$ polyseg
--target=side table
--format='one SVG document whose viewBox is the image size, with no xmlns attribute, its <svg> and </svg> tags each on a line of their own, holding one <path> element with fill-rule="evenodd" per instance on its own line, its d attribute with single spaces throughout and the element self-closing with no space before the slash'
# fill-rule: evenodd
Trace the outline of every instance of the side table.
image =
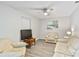
<svg viewBox="0 0 79 59">
<path fill-rule="evenodd" d="M 36 39 L 34 38 L 30 39 L 26 39 L 23 41 L 27 43 L 29 47 L 31 47 L 33 43 L 35 46 L 36 42 Z"/>
</svg>

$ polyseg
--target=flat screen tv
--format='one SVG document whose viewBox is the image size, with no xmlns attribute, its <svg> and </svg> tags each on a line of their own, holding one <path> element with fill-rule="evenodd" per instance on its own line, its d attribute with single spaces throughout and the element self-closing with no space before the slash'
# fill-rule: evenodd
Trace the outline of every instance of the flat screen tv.
<svg viewBox="0 0 79 59">
<path fill-rule="evenodd" d="M 32 30 L 30 29 L 23 29 L 25 30 L 21 30 L 21 40 L 28 39 L 32 38 Z"/>
</svg>

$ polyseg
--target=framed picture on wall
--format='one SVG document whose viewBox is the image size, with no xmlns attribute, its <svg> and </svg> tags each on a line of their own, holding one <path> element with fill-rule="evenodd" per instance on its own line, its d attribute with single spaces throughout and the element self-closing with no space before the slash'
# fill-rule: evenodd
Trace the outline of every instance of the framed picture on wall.
<svg viewBox="0 0 79 59">
<path fill-rule="evenodd" d="M 47 29 L 48 29 L 58 28 L 58 21 L 56 20 L 52 20 L 54 21 L 49 21 L 47 24 Z"/>
</svg>

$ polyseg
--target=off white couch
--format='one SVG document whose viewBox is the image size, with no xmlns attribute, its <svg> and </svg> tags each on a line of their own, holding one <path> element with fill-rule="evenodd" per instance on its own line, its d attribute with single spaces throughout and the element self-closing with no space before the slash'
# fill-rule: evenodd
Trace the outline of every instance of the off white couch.
<svg viewBox="0 0 79 59">
<path fill-rule="evenodd" d="M 53 57 L 79 57 L 79 38 L 75 37 L 70 38 L 65 40 L 64 38 L 65 41 L 61 41 L 63 40 L 57 42 L 56 45 Z"/>
<path fill-rule="evenodd" d="M 25 56 L 26 49 L 25 45 L 26 47 L 26 43 L 22 42 L 16 42 L 11 40 L 7 38 L 0 38 L 0 57 L 16 57 Z"/>
</svg>

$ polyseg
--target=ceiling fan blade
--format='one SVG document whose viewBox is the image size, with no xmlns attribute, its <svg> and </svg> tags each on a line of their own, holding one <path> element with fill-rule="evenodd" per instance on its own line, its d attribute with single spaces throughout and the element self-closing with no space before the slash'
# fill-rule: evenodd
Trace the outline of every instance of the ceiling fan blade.
<svg viewBox="0 0 79 59">
<path fill-rule="evenodd" d="M 52 11 L 53 9 L 54 8 L 49 9 Z"/>
<path fill-rule="evenodd" d="M 79 3 L 79 1 L 75 1 L 75 3 Z"/>
<path fill-rule="evenodd" d="M 30 8 L 28 9 L 35 10 L 44 10 L 41 8 Z"/>
</svg>

